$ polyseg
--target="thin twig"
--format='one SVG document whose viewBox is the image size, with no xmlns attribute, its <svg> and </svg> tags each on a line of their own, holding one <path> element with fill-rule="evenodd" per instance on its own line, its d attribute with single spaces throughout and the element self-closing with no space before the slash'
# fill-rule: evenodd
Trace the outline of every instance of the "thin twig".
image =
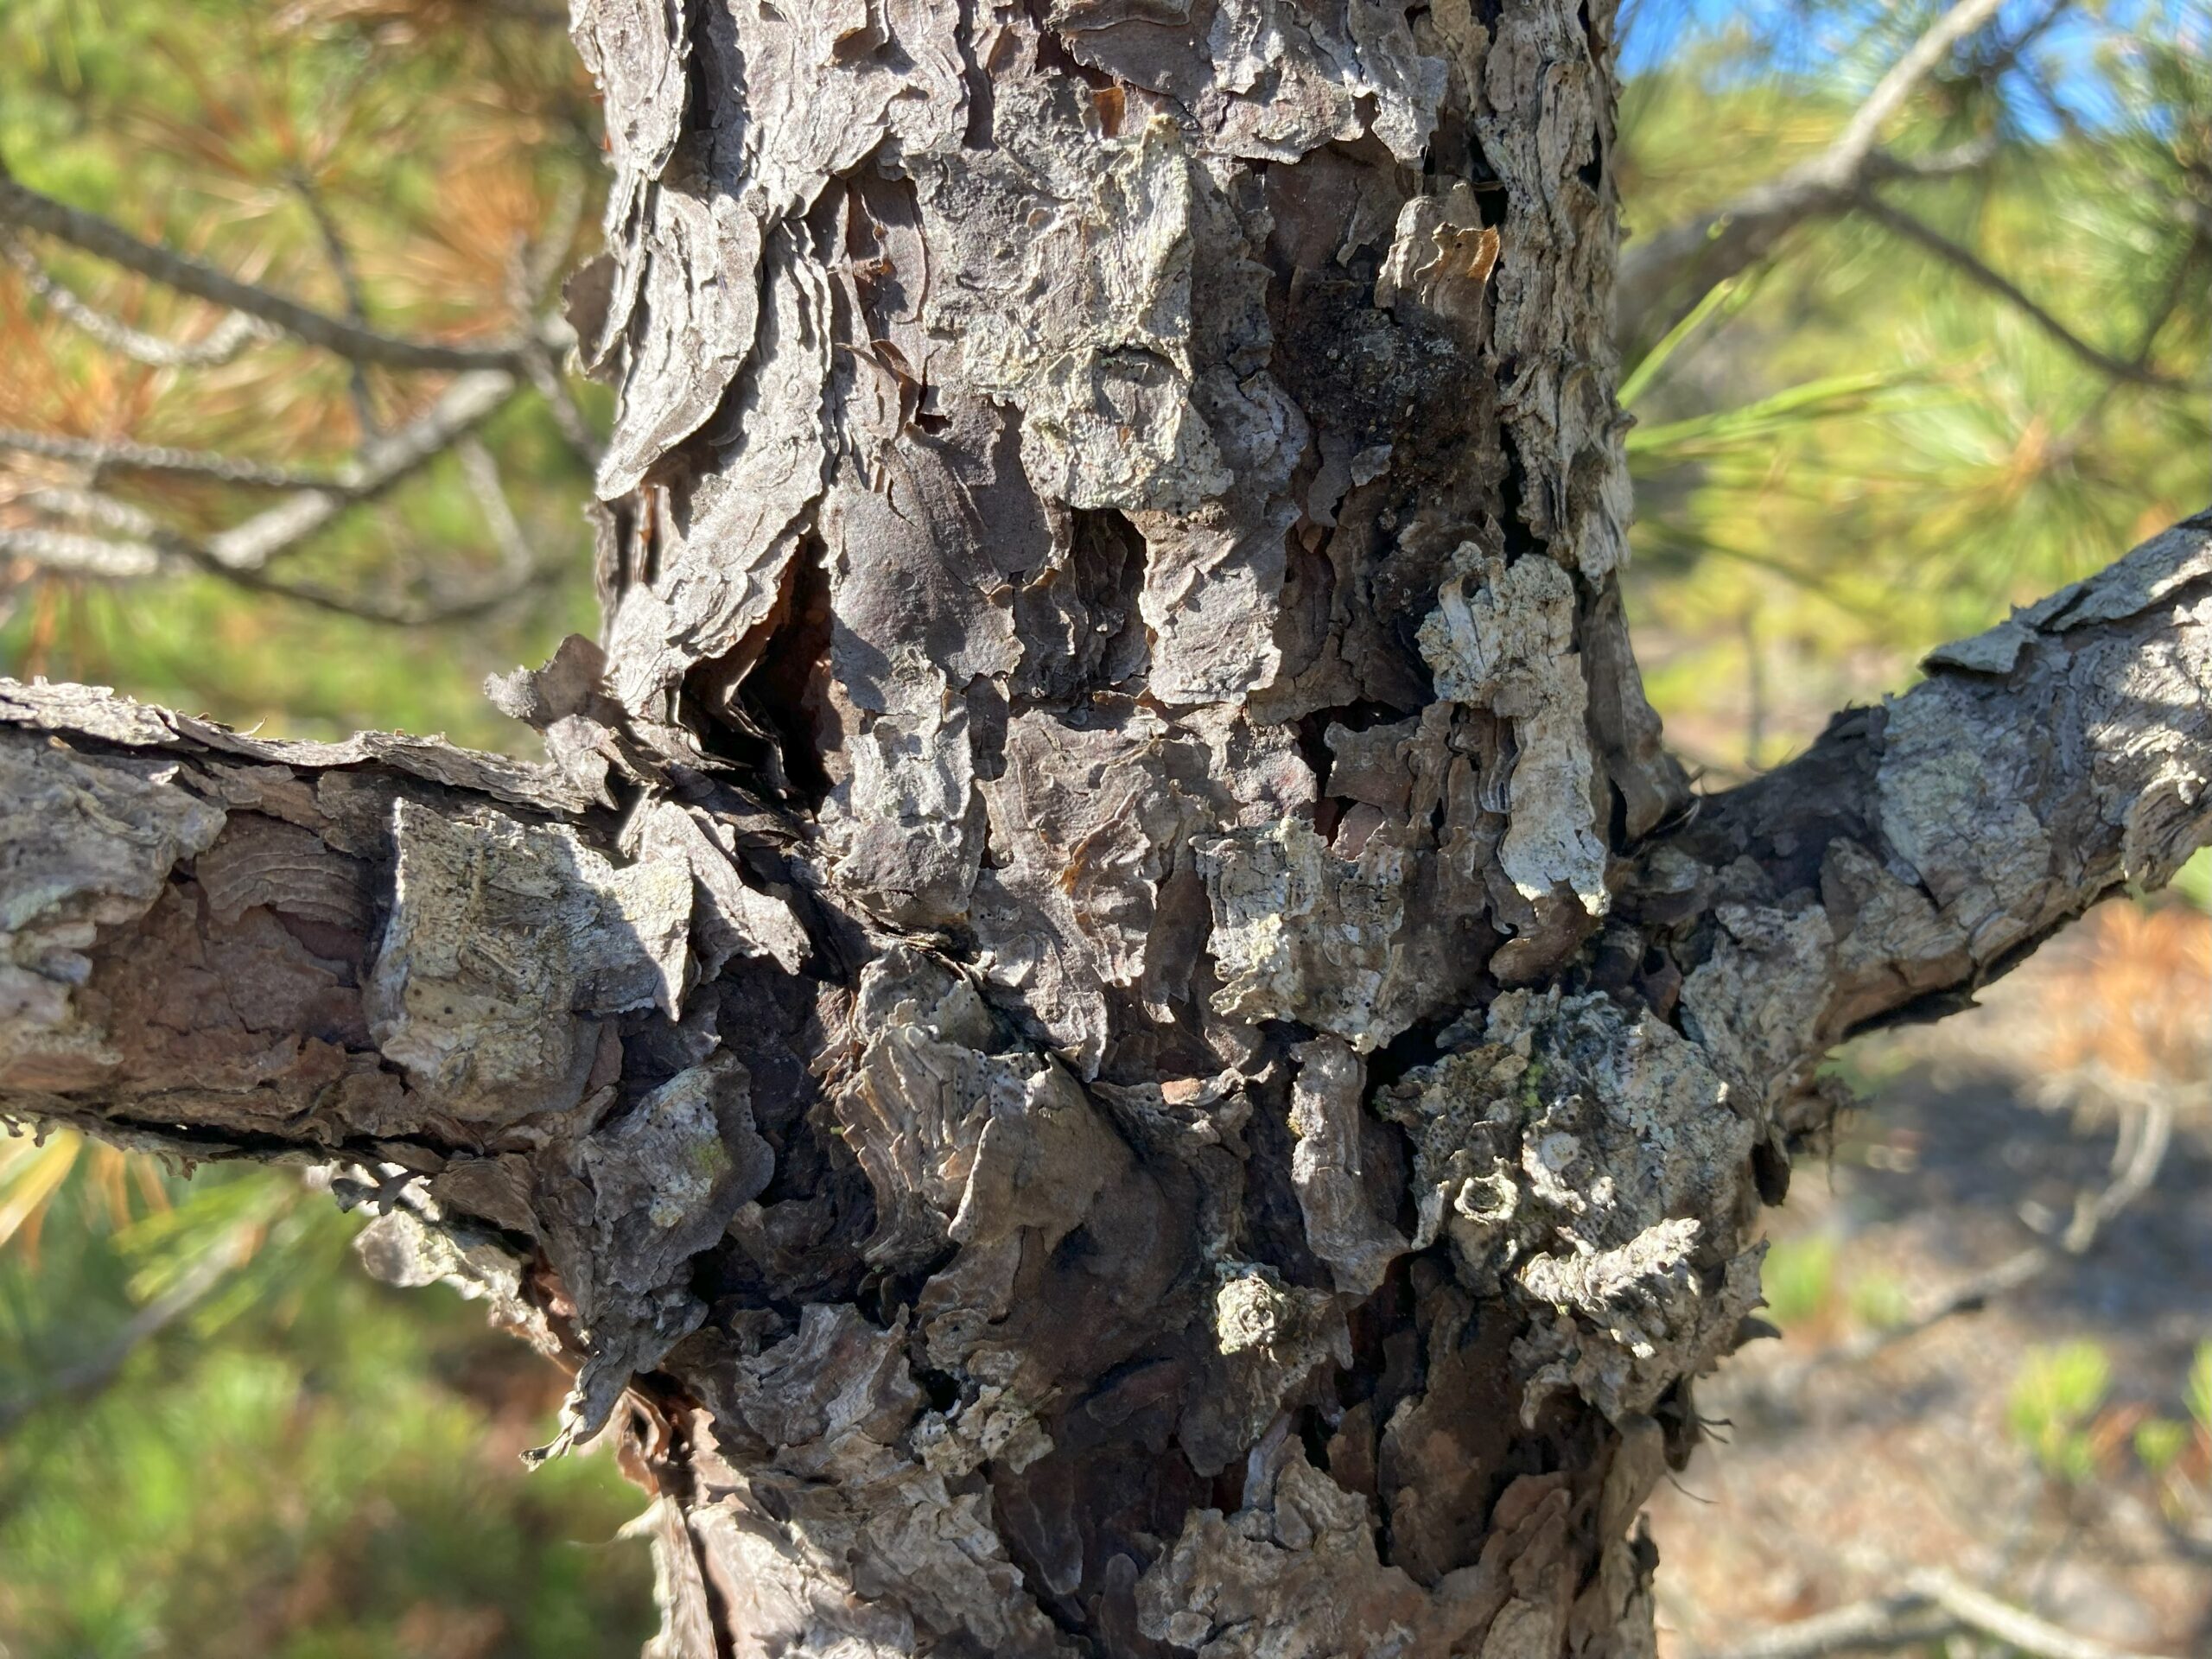
<svg viewBox="0 0 2212 1659">
<path fill-rule="evenodd" d="M 209 545 L 170 527 L 157 527 L 148 538 L 149 544 L 162 556 L 205 572 L 251 592 L 288 600 L 333 614 L 390 626 L 412 627 L 474 619 L 498 610 L 543 580 L 547 573 L 533 565 L 506 572 L 474 592 L 435 599 L 425 604 L 392 603 L 365 595 L 351 594 L 316 583 L 274 577 L 260 568 L 242 568 L 223 564 Z"/>
<path fill-rule="evenodd" d="M 478 504 L 486 528 L 500 554 L 503 570 L 510 575 L 527 569 L 534 563 L 528 539 L 514 512 L 495 458 L 480 439 L 471 434 L 460 441 L 455 450 L 465 479 Z"/>
<path fill-rule="evenodd" d="M 1828 1656 L 1890 1651 L 1940 1639 L 1958 1630 L 1955 1617 L 1918 1598 L 1899 1594 L 1852 1604 L 1779 1626 L 1707 1656 L 1706 1659 L 1828 1659 Z"/>
<path fill-rule="evenodd" d="M 329 486 L 302 491 L 250 519 L 207 538 L 207 552 L 226 571 L 255 571 L 325 528 L 347 506 L 380 493 L 443 453 L 511 398 L 518 388 L 514 375 L 498 372 L 480 372 L 457 378 L 425 416 L 365 447 L 358 460 L 338 470 Z"/>
<path fill-rule="evenodd" d="M 159 574 L 164 565 L 161 551 L 149 545 L 38 527 L 0 528 L 0 556 L 19 559 L 49 572 L 108 580 L 139 580 Z"/>
<path fill-rule="evenodd" d="M 259 319 L 293 337 L 353 361 L 397 369 L 461 371 L 518 367 L 523 348 L 512 345 L 489 348 L 456 346 L 393 336 L 329 315 L 168 249 L 146 243 L 105 219 L 75 209 L 9 178 L 0 176 L 0 221 L 55 238 L 184 293 Z"/>
<path fill-rule="evenodd" d="M 2152 308 L 2129 360 L 2140 367 L 2148 367 L 2155 353 L 2158 338 L 2183 302 L 2197 290 L 2199 281 L 2195 270 L 2200 252 L 2212 235 L 2212 218 L 2192 222 L 2190 238 L 2178 258 L 2157 304 Z M 2099 385 L 2088 406 L 2050 446 L 2045 455 L 2045 466 L 2054 468 L 2069 464 L 2092 440 L 2118 392 L 2120 382 L 2107 378 Z"/>
<path fill-rule="evenodd" d="M 474 620 L 499 610 L 543 580 L 546 573 L 533 567 L 517 576 L 505 578 L 472 593 L 435 599 L 423 604 L 392 604 L 364 596 L 346 594 L 318 584 L 288 582 L 257 573 L 215 569 L 203 563 L 201 567 L 253 592 L 292 601 L 329 613 L 391 626 L 418 627 Z"/>
<path fill-rule="evenodd" d="M 603 449 L 576 402 L 550 348 L 531 353 L 525 360 L 525 369 L 533 387 L 540 394 L 563 441 L 588 473 L 595 474 Z"/>
<path fill-rule="evenodd" d="M 2088 365 L 2113 378 L 2169 391 L 2190 392 L 2191 386 L 2144 365 L 2113 355 L 2084 340 L 1970 250 L 1868 192 L 1858 198 L 1859 209 L 1894 233 L 1918 245 L 2018 310 L 2055 341 Z"/>
<path fill-rule="evenodd" d="M 519 311 L 530 315 L 540 309 L 561 276 L 582 219 L 586 194 L 582 181 L 572 176 L 563 179 L 545 226 L 525 246 L 518 271 Z"/>
<path fill-rule="evenodd" d="M 22 505 L 71 523 L 87 525 L 115 535 L 143 539 L 158 529 L 156 519 L 143 509 L 96 491 L 64 486 L 50 486 L 30 491 L 19 499 Z"/>
<path fill-rule="evenodd" d="M 1859 186 L 1889 182 L 1937 181 L 1980 170 L 1997 152 L 1995 139 L 1986 137 L 1921 158 L 1903 158 L 1880 149 L 1868 153 L 1856 174 L 1839 181 L 1816 164 L 1756 186 L 1716 211 L 1632 242 L 1622 255 L 1618 280 L 1621 315 L 1631 322 L 1681 286 L 1670 309 L 1669 326 L 1714 286 L 1757 264 L 1790 231 L 1813 219 L 1846 213 L 1857 203 Z M 1693 271 L 1695 282 L 1681 283 Z"/>
<path fill-rule="evenodd" d="M 311 472 L 213 452 L 138 444 L 124 440 L 95 440 L 0 428 L 0 449 L 84 465 L 96 474 L 118 470 L 198 478 L 238 486 L 277 490 L 325 489 L 340 487 L 337 479 L 328 472 Z"/>
<path fill-rule="evenodd" d="M 474 593 L 421 605 L 398 605 L 268 575 L 265 567 L 329 525 L 340 513 L 394 484 L 451 448 L 470 445 L 474 427 L 516 393 L 518 383 L 511 374 L 482 372 L 457 378 L 433 409 L 412 424 L 373 444 L 335 475 L 328 486 L 299 490 L 254 518 L 203 539 L 162 524 L 143 509 L 95 492 L 56 486 L 32 492 L 25 502 L 50 514 L 111 531 L 118 540 L 44 528 L 0 531 L 0 549 L 54 571 L 109 579 L 143 578 L 180 565 L 208 572 L 241 587 L 339 614 L 392 625 L 418 626 L 469 618 L 493 611 L 543 578 L 502 493 L 497 514 L 481 490 L 486 474 L 496 493 L 498 474 L 487 453 L 473 467 L 464 447 L 462 461 L 502 552 L 502 571 L 492 584 Z"/>
<path fill-rule="evenodd" d="M 1888 1651 L 1965 1632 L 1990 1637 L 2034 1659 L 2149 1659 L 2096 1640 L 2075 1634 L 1965 1583 L 1950 1572 L 1928 1568 L 1908 1575 L 1901 1589 L 1787 1624 L 1713 1655 L 1708 1659 L 1815 1659 L 1843 1653 Z"/>
<path fill-rule="evenodd" d="M 233 360 L 248 345 L 271 336 L 273 331 L 256 319 L 236 311 L 225 314 L 204 339 L 194 341 L 174 340 L 139 330 L 90 304 L 50 275 L 18 238 L 0 238 L 0 252 L 22 273 L 29 288 L 54 314 L 104 346 L 133 360 L 154 368 L 215 367 Z"/>
<path fill-rule="evenodd" d="M 2067 1630 L 1973 1586 L 1943 1569 L 1926 1569 L 1912 1574 L 1908 1587 L 1951 1615 L 1961 1628 L 1991 1637 L 2037 1659 L 2133 1659 L 2129 1651 Z"/>
<path fill-rule="evenodd" d="M 1840 179 L 1855 174 L 1865 157 L 1872 152 L 1883 126 L 1904 106 L 1923 80 L 1940 67 L 1953 48 L 1999 14 L 2004 0 L 1961 0 L 1916 41 L 1878 81 L 1823 160 L 1832 176 Z"/>
<path fill-rule="evenodd" d="M 1810 1369 L 1831 1363 L 1859 1364 L 1958 1314 L 1979 1311 L 2000 1296 L 2011 1294 L 2039 1279 L 2065 1261 L 2087 1257 L 2110 1224 L 2153 1185 L 2171 1144 L 2175 1110 L 2171 1098 L 2161 1091 L 2148 1091 L 2142 1099 L 2140 1111 L 2125 1121 L 2114 1147 L 2111 1179 L 2099 1190 L 2078 1194 L 2070 1224 L 2056 1241 L 2037 1241 L 1981 1272 L 1971 1274 L 1925 1303 L 1901 1322 L 1869 1331 L 1808 1360 L 1786 1375 L 1771 1379 L 1767 1391 L 1777 1395 L 1791 1391 Z"/>
<path fill-rule="evenodd" d="M 313 177 L 303 168 L 294 171 L 291 181 L 315 226 L 345 302 L 346 320 L 356 325 L 366 326 L 369 320 L 365 295 L 343 236 Z M 364 362 L 349 360 L 349 393 L 361 435 L 372 439 L 382 433 Z"/>
</svg>

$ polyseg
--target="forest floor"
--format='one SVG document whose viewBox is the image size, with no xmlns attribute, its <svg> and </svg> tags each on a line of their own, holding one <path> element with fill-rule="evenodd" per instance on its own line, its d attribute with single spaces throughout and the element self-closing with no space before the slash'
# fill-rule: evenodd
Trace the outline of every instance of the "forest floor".
<svg viewBox="0 0 2212 1659">
<path fill-rule="evenodd" d="M 1845 1121 L 1830 1161 L 1801 1160 L 1787 1205 L 1775 1215 L 1768 1281 L 1783 1340 L 1753 1344 L 1698 1392 L 1712 1439 L 1654 1501 L 1649 1519 L 1662 1554 L 1662 1655 L 1672 1659 L 1721 1650 L 1764 1630 L 1889 1589 L 1910 1569 L 1936 1565 L 2071 1630 L 2145 1653 L 2212 1653 L 2212 1428 L 2189 1405 L 2212 1417 L 2212 919 L 2176 905 L 2152 911 L 2123 903 L 2105 907 L 1950 1022 L 1862 1041 L 1844 1062 L 1866 1103 Z M 2155 1179 L 2078 1256 L 2063 1255 L 2031 1282 L 1907 1336 L 1896 1328 L 1981 1271 L 2063 1231 L 2078 1195 L 2107 1188 L 2120 1139 L 2164 1109 L 2173 1134 Z"/>
</svg>

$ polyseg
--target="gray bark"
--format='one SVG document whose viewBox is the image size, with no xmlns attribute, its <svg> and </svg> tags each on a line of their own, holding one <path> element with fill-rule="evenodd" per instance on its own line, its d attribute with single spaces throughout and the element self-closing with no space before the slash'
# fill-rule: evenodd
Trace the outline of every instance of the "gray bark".
<svg viewBox="0 0 2212 1659">
<path fill-rule="evenodd" d="M 1551 1656 L 1649 1653 L 1653 1554 L 1637 1511 L 1698 1437 L 1694 1379 L 1758 1326 L 1754 1216 L 1826 1121 L 1810 1067 L 1843 1034 L 1945 1007 L 2121 881 L 2158 882 L 2212 827 L 2212 532 L 2196 520 L 1931 666 L 1910 696 L 1846 716 L 1803 761 L 1697 810 L 1642 694 L 1618 597 L 1628 505 L 1608 321 L 1615 247 L 1607 9 L 1248 5 L 804 10 L 577 0 L 577 40 L 607 90 L 615 172 L 607 253 L 571 283 L 576 332 L 622 400 L 601 478 L 605 637 L 492 688 L 555 757 L 536 771 L 404 739 L 272 745 L 69 687 L 0 691 L 0 1106 L 156 1148 L 350 1165 L 384 1208 L 365 1251 L 388 1277 L 466 1276 L 576 1376 L 563 1437 L 611 1427 L 654 1508 L 668 1655 Z"/>
</svg>

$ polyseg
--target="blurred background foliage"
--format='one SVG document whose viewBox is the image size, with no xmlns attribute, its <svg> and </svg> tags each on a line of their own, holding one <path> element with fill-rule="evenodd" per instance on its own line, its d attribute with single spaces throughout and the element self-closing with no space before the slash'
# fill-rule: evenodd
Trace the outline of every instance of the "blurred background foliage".
<svg viewBox="0 0 2212 1659">
<path fill-rule="evenodd" d="M 2207 500 L 2212 439 L 2202 365 L 2212 340 L 2212 21 L 2201 3 L 2007 3 L 1925 81 L 1882 137 L 1901 156 L 1986 143 L 1987 162 L 1952 176 L 1885 185 L 1883 197 L 1967 249 L 2129 374 L 2095 365 L 1984 281 L 1863 215 L 1815 215 L 1721 286 L 1639 315 L 1623 340 L 1640 513 L 1628 591 L 1649 685 L 1677 747 L 1717 786 L 1787 759 L 1836 707 L 1909 684 L 1921 653 L 2090 570 Z M 648 1628 L 645 1551 L 614 1536 L 637 1503 L 601 1458 L 569 1459 L 525 1479 L 514 1453 L 544 1437 L 561 1380 L 448 1293 L 378 1287 L 345 1259 L 354 1223 L 283 1173 L 171 1170 L 62 1136 L 0 1141 L 0 1652 L 22 1658 L 168 1652 L 444 1658 L 628 1652 Z M 0 10 L 0 160 L 27 184 L 276 289 L 416 337 L 488 342 L 521 327 L 594 238 L 601 186 L 594 98 L 552 0 L 12 0 Z M 449 451 L 285 556 L 284 574 L 330 594 L 425 606 L 519 568 L 512 593 L 454 620 L 400 627 L 189 571 L 101 581 L 0 552 L 0 673 L 78 679 L 294 735 L 390 727 L 499 747 L 524 739 L 481 700 L 480 681 L 594 626 L 576 422 L 604 423 L 594 388 L 518 394 L 484 425 L 475 456 Z M 225 325 L 214 308 L 43 243 L 34 264 L 0 263 L 0 427 L 330 467 L 427 409 L 439 386 L 265 340 L 208 368 L 133 362 L 65 316 L 70 294 L 127 327 L 206 348 Z M 1633 234 L 1686 222 L 1829 146 L 1875 82 L 1943 9 L 1935 5 L 1643 0 L 1627 8 L 1619 179 Z M 2059 1021 L 2049 1062 L 2147 1076 L 2199 1052 L 2190 1000 L 2212 904 L 2212 866 L 2200 859 L 2180 886 L 2196 905 L 2113 912 Z M 2085 1479 L 2126 1454 L 2177 1503 L 2212 1482 L 2212 1346 L 2179 1396 L 2114 1418 L 2102 1354 L 2075 1343 L 2028 1354 L 2007 1398 L 2008 1431 L 2053 1479 Z M 267 504 L 232 484 L 0 455 L 0 531 L 81 486 L 205 536 Z M 1767 1280 L 1785 1329 L 1882 1328 L 1904 1318 L 1900 1286 L 1813 1233 L 1778 1246 Z"/>
<path fill-rule="evenodd" d="M 1885 137 L 1891 152 L 1912 157 L 1993 139 L 1989 162 L 1953 178 L 1889 185 L 1883 197 L 1968 248 L 2090 344 L 2172 384 L 2128 384 L 2083 361 L 2004 298 L 1863 215 L 1817 217 L 1720 292 L 1646 378 L 1628 442 L 1638 486 L 1637 567 L 1628 589 L 1649 687 L 1679 750 L 1730 778 L 1783 759 L 1813 736 L 1828 710 L 1901 688 L 1920 655 L 2091 571 L 2212 497 L 2212 398 L 2204 369 L 2212 334 L 2212 13 L 2202 4 L 2051 4 L 2002 5 L 1995 28 L 1929 80 Z M 1630 28 L 1675 31 L 1624 93 L 1622 194 L 1631 236 L 1688 220 L 1827 148 L 1878 77 L 1944 7 L 1772 5 L 1687 10 L 1655 0 L 1630 14 Z M 1628 359 L 1649 358 L 1653 340 L 1630 339 Z"/>
<path fill-rule="evenodd" d="M 594 239 L 601 174 L 594 94 L 556 7 L 478 0 L 315 0 L 242 6 L 234 0 L 12 0 L 0 13 L 0 157 L 27 184 L 271 288 L 343 314 L 351 283 L 370 323 L 396 332 L 461 342 L 491 343 L 524 321 L 530 271 L 562 275 Z M 588 535 L 578 512 L 589 473 L 566 448 L 543 400 L 525 395 L 501 410 L 482 433 L 510 486 L 507 500 L 540 576 L 490 613 L 439 626 L 400 628 L 257 594 L 207 575 L 128 585 L 0 569 L 0 668 L 91 682 L 289 734 L 333 738 L 366 726 L 441 733 L 481 747 L 512 745 L 517 733 L 479 694 L 485 673 L 542 659 L 564 632 L 593 629 Z M 364 415 L 388 431 L 423 411 L 437 388 L 423 377 L 367 369 L 357 397 L 342 362 L 288 341 L 259 344 L 216 369 L 156 367 L 128 360 L 59 317 L 19 266 L 0 264 L 0 427 L 198 448 L 307 468 L 334 467 L 361 444 Z M 457 454 L 447 454 L 289 556 L 286 574 L 372 601 L 463 590 L 501 560 L 500 531 Z M 55 282 L 130 327 L 172 340 L 206 342 L 222 314 L 67 249 L 41 243 L 36 255 Z M 199 480 L 116 473 L 101 487 L 196 531 L 237 521 L 268 497 Z M 0 508 L 67 478 L 67 467 L 19 456 L 0 479 Z"/>
</svg>

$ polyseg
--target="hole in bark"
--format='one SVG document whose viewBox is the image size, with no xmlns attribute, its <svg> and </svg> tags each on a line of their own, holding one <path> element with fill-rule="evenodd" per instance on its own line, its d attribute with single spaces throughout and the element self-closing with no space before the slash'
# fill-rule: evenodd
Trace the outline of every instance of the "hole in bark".
<svg viewBox="0 0 2212 1659">
<path fill-rule="evenodd" d="M 1503 551 L 1509 560 L 1524 554 L 1542 551 L 1541 545 L 1529 530 L 1522 515 L 1527 480 L 1526 470 L 1509 432 L 1501 447 L 1507 464 L 1500 485 Z M 1517 378 L 1517 361 L 1510 355 L 1499 359 L 1500 382 L 1509 384 Z"/>
<path fill-rule="evenodd" d="M 1763 1202 L 1770 1207 L 1779 1206 L 1786 1198 L 1790 1181 L 1791 1164 L 1785 1152 L 1771 1140 L 1764 1140 L 1753 1146 L 1751 1159 L 1756 1185 Z"/>
<path fill-rule="evenodd" d="M 1099 688 L 1141 677 L 1148 665 L 1148 652 L 1139 601 L 1145 583 L 1147 548 L 1141 533 L 1125 514 L 1116 510 L 1072 510 L 1070 562 L 1078 592 L 1095 620 L 1090 624 L 1098 645 L 1085 678 Z"/>
<path fill-rule="evenodd" d="M 1329 1468 L 1328 1449 L 1331 1432 L 1317 1408 L 1308 1406 L 1300 1408 L 1295 1420 L 1296 1431 L 1304 1447 L 1308 1461 L 1317 1470 L 1326 1473 Z"/>
<path fill-rule="evenodd" d="M 736 691 L 741 708 L 755 728 L 772 734 L 785 779 L 811 811 L 818 811 L 832 786 L 822 759 L 820 671 L 827 663 L 831 628 L 829 584 L 821 545 L 810 537 L 794 563 L 784 613 L 761 654 Z M 727 722 L 721 722 L 728 743 L 759 742 Z"/>
<path fill-rule="evenodd" d="M 1078 60 L 1070 52 L 1053 27 L 1052 7 L 1033 0 L 1027 9 L 1037 29 L 1037 67 L 1046 76 L 1058 75 L 1085 84 L 1095 91 L 1118 86 L 1112 76 L 1104 71 Z"/>
<path fill-rule="evenodd" d="M 1496 229 L 1506 219 L 1509 198 L 1508 188 L 1490 162 L 1476 132 L 1470 127 L 1467 135 L 1467 177 L 1474 195 L 1481 226 Z"/>
<path fill-rule="evenodd" d="M 932 1409 L 941 1413 L 948 1412 L 959 1404 L 962 1398 L 962 1389 L 958 1380 L 950 1374 L 939 1370 L 931 1369 L 922 1371 L 918 1380 Z"/>
<path fill-rule="evenodd" d="M 1278 1270 L 1287 1283 L 1301 1287 L 1323 1287 L 1333 1283 L 1331 1274 L 1313 1253 L 1306 1236 L 1304 1213 L 1291 1180 L 1293 1141 L 1288 1125 L 1288 1103 L 1285 1086 L 1276 1084 L 1255 1092 L 1255 1110 L 1245 1131 L 1249 1148 L 1243 1207 L 1243 1245 L 1251 1260 Z"/>
<path fill-rule="evenodd" d="M 1334 724 L 1357 733 L 1408 719 L 1414 711 L 1372 699 L 1319 709 L 1300 718 L 1295 729 L 1301 756 L 1313 771 L 1324 798 L 1322 805 L 1332 805 L 1339 813 L 1350 801 L 1329 796 L 1328 782 L 1336 758 L 1326 740 L 1327 729 Z M 1318 832 L 1326 835 L 1331 826 L 1317 824 Z"/>
</svg>

